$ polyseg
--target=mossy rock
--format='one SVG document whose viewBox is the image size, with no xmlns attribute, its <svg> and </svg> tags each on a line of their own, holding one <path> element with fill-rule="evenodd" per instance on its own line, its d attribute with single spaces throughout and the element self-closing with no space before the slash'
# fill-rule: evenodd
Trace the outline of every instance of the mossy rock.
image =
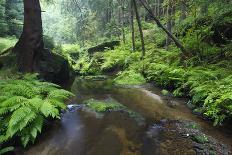
<svg viewBox="0 0 232 155">
<path fill-rule="evenodd" d="M 193 135 L 192 137 L 193 141 L 198 142 L 196 143 L 204 144 L 209 142 L 209 140 L 207 136 L 203 134 L 204 135 Z"/>
<path fill-rule="evenodd" d="M 87 80 L 91 80 L 96 81 L 101 80 L 105 80 L 109 77 L 105 75 L 96 75 L 94 76 L 84 76 L 83 78 Z"/>
<path fill-rule="evenodd" d="M 41 54 L 43 54 L 42 59 L 39 61 L 38 66 L 38 72 L 42 78 L 48 81 L 50 81 L 57 84 L 65 84 L 74 80 L 74 72 L 69 63 L 67 62 L 69 61 L 62 56 L 56 53 L 53 53 L 48 50 L 46 50 Z"/>
<path fill-rule="evenodd" d="M 129 117 L 133 119 L 139 123 L 143 123 L 145 120 L 141 115 L 135 112 L 130 110 L 125 106 L 119 103 L 113 99 L 111 98 L 110 98 L 106 100 L 99 100 L 91 99 L 83 102 L 83 103 L 87 109 L 88 110 L 92 111 L 97 113 L 99 117 L 104 116 L 104 114 L 109 113 L 116 112 L 125 113 L 129 115 Z"/>
<path fill-rule="evenodd" d="M 162 95 L 167 96 L 169 96 L 171 93 L 167 90 L 163 90 L 161 91 Z"/>
<path fill-rule="evenodd" d="M 200 129 L 201 128 L 200 125 L 194 122 L 191 122 L 185 125 L 185 127 L 189 129 Z"/>
<path fill-rule="evenodd" d="M 90 55 L 92 55 L 94 53 L 98 52 L 102 52 L 107 49 L 109 49 L 113 50 L 115 46 L 119 46 L 120 45 L 120 41 L 111 41 L 109 42 L 105 42 L 103 43 L 90 48 L 87 50 Z"/>
<path fill-rule="evenodd" d="M 125 110 L 126 108 L 126 107 L 118 103 L 112 99 L 111 99 L 108 101 L 102 101 L 93 99 L 89 99 L 91 100 L 84 101 L 84 103 L 86 106 L 88 108 L 93 111 L 100 113 L 103 113 L 108 111 L 112 111 Z"/>
</svg>

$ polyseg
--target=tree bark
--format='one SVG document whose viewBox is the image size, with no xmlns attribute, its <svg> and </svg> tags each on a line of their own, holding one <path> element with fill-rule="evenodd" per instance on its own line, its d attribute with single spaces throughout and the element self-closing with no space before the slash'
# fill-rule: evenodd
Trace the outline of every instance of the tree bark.
<svg viewBox="0 0 232 155">
<path fill-rule="evenodd" d="M 183 0 L 180 2 L 181 4 L 180 3 L 181 11 L 180 21 L 184 21 L 182 20 L 186 19 L 187 13 L 187 9 L 186 5 L 185 0 Z"/>
<path fill-rule="evenodd" d="M 134 26 L 134 13 L 133 8 L 134 10 L 133 4 L 133 0 L 131 0 L 131 5 L 130 3 L 131 9 L 130 7 L 131 15 L 131 33 L 132 37 L 131 35 L 132 39 L 132 50 L 135 51 L 135 39 Z"/>
<path fill-rule="evenodd" d="M 173 40 L 176 45 L 182 52 L 184 55 L 186 52 L 186 50 L 179 40 L 170 32 L 165 28 L 154 14 L 148 6 L 146 6 L 146 4 L 142 1 L 144 0 L 139 0 L 144 7 L 149 13 L 155 22 L 157 23 L 158 27 L 160 27 L 168 36 L 169 34 L 169 37 Z"/>
<path fill-rule="evenodd" d="M 124 2 L 125 4 L 124 0 L 122 0 L 122 31 L 123 41 L 125 45 L 126 40 L 124 26 L 125 28 L 125 13 L 124 8 L 125 10 L 125 6 Z"/>
<path fill-rule="evenodd" d="M 143 34 L 141 21 L 140 18 L 138 11 L 136 0 L 133 0 L 134 9 L 135 13 L 138 26 L 140 34 L 141 43 L 142 49 L 142 59 L 145 55 L 145 47 L 144 38 Z"/>
<path fill-rule="evenodd" d="M 157 13 L 157 17 L 161 16 L 160 15 L 160 0 L 158 0 L 157 3 L 157 11 L 158 9 Z"/>
<path fill-rule="evenodd" d="M 166 9 L 167 24 L 167 29 L 171 34 L 172 32 L 172 21 L 171 17 L 172 9 L 169 4 Z M 166 49 L 167 49 L 169 45 L 170 45 L 172 40 L 168 34 L 167 33 L 166 44 Z"/>
<path fill-rule="evenodd" d="M 24 0 L 24 22 L 23 31 L 19 40 L 15 46 L 13 50 L 14 52 L 18 54 L 18 63 L 19 71 L 24 72 L 32 72 L 36 70 L 36 68 L 38 61 L 39 60 L 44 49 L 42 24 L 41 13 L 41 9 L 39 0 Z"/>
</svg>

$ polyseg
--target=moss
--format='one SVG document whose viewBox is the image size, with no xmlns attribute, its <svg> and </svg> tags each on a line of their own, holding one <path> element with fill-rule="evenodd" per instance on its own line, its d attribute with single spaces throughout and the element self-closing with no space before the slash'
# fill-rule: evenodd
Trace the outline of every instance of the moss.
<svg viewBox="0 0 232 155">
<path fill-rule="evenodd" d="M 168 96 L 170 93 L 170 92 L 166 90 L 162 90 L 161 92 L 164 96 Z"/>
<path fill-rule="evenodd" d="M 95 75 L 91 76 L 84 76 L 84 79 L 90 80 L 94 80 L 92 81 L 96 80 L 96 81 L 100 80 L 104 80 L 108 78 L 106 75 Z"/>
<path fill-rule="evenodd" d="M 186 126 L 185 127 L 189 129 L 200 129 L 200 125 L 194 122 L 186 124 Z"/>
<path fill-rule="evenodd" d="M 0 54 L 9 48 L 13 46 L 14 46 L 17 41 L 18 40 L 14 37 L 1 38 L 0 36 Z"/>
<path fill-rule="evenodd" d="M 89 109 L 91 111 L 98 113 L 100 117 L 104 114 L 109 111 L 122 111 L 128 114 L 130 118 L 131 118 L 138 122 L 143 124 L 144 120 L 145 121 L 144 117 L 143 117 L 139 114 L 135 112 L 130 110 L 126 107 L 123 105 L 119 103 L 113 99 L 109 98 L 111 99 L 103 100 L 99 100 L 91 99 L 83 102 L 87 109 Z"/>
<path fill-rule="evenodd" d="M 83 103 L 87 106 L 86 107 L 93 111 L 97 112 L 102 113 L 112 110 L 122 110 L 126 109 L 126 107 L 120 104 L 112 99 L 111 99 L 108 101 L 103 101 L 91 99 L 86 101 Z"/>
<path fill-rule="evenodd" d="M 115 84 L 124 85 L 141 85 L 146 83 L 146 81 L 144 77 L 139 73 L 138 73 L 133 70 L 128 70 L 130 71 L 124 71 L 119 73 L 118 75 L 114 80 Z"/>
<path fill-rule="evenodd" d="M 204 144 L 209 142 L 208 137 L 205 135 L 195 135 L 191 138 L 196 142 L 199 143 Z"/>
</svg>

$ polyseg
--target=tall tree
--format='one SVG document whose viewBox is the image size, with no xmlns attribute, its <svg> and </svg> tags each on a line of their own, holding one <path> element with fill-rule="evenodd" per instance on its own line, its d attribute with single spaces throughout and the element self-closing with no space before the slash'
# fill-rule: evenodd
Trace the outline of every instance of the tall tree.
<svg viewBox="0 0 232 155">
<path fill-rule="evenodd" d="M 182 20 L 186 19 L 187 15 L 187 11 L 186 0 L 181 0 L 180 3 L 181 14 L 180 17 L 180 21 L 184 21 Z"/>
<path fill-rule="evenodd" d="M 171 34 L 172 32 L 172 8 L 170 3 L 168 3 L 168 5 L 166 7 L 166 13 L 167 25 L 167 29 Z M 166 42 L 166 48 L 168 48 L 168 47 L 171 43 L 171 39 L 169 35 L 167 35 Z"/>
<path fill-rule="evenodd" d="M 132 39 L 132 50 L 135 51 L 135 37 L 134 22 L 134 10 L 133 1 L 131 0 L 130 7 L 130 14 L 131 22 L 130 20 L 131 26 L 131 34 L 132 36 L 131 35 Z"/>
<path fill-rule="evenodd" d="M 151 10 L 147 4 L 146 6 L 146 4 L 143 0 L 139 0 L 144 7 L 148 12 L 156 23 L 157 23 L 158 27 L 159 27 L 173 40 L 176 45 L 183 53 L 185 56 L 186 50 L 180 41 L 170 32 L 165 28 L 159 20 L 154 14 Z"/>
<path fill-rule="evenodd" d="M 142 50 L 142 59 L 145 55 L 145 46 L 143 33 L 142 28 L 142 26 L 139 14 L 136 0 L 132 0 L 133 2 L 134 9 L 135 13 L 138 26 L 140 35 Z"/>
<path fill-rule="evenodd" d="M 41 13 L 41 9 L 39 0 L 25 0 L 23 1 L 24 7 L 24 20 L 23 31 L 19 39 L 19 40 L 15 46 L 13 51 L 17 53 L 18 55 L 18 62 L 19 70 L 22 72 L 32 72 L 37 70 L 38 61 L 41 57 L 41 53 L 42 53 L 44 49 L 43 36 L 42 24 Z"/>
</svg>

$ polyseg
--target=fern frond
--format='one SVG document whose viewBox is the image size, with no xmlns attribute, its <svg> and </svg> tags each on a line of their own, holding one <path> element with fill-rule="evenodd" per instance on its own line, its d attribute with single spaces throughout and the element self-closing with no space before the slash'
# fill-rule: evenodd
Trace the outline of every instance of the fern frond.
<svg viewBox="0 0 232 155">
<path fill-rule="evenodd" d="M 46 117 L 49 117 L 50 116 L 54 118 L 58 118 L 59 114 L 58 108 L 57 110 L 50 102 L 46 101 L 45 100 L 40 109 L 41 113 Z"/>
<path fill-rule="evenodd" d="M 54 90 L 50 92 L 49 93 L 47 97 L 47 99 L 51 99 L 62 100 L 60 101 L 67 99 L 71 96 L 74 96 L 74 94 L 68 91 L 60 89 L 56 89 L 58 90 Z"/>
<path fill-rule="evenodd" d="M 11 137 L 16 133 L 19 131 L 20 131 L 24 128 L 31 122 L 35 119 L 36 115 L 37 114 L 33 112 L 31 108 L 27 107 L 22 107 L 20 108 L 13 112 L 13 113 L 9 122 L 8 128 L 7 130 L 7 134 L 11 136 Z"/>
</svg>

